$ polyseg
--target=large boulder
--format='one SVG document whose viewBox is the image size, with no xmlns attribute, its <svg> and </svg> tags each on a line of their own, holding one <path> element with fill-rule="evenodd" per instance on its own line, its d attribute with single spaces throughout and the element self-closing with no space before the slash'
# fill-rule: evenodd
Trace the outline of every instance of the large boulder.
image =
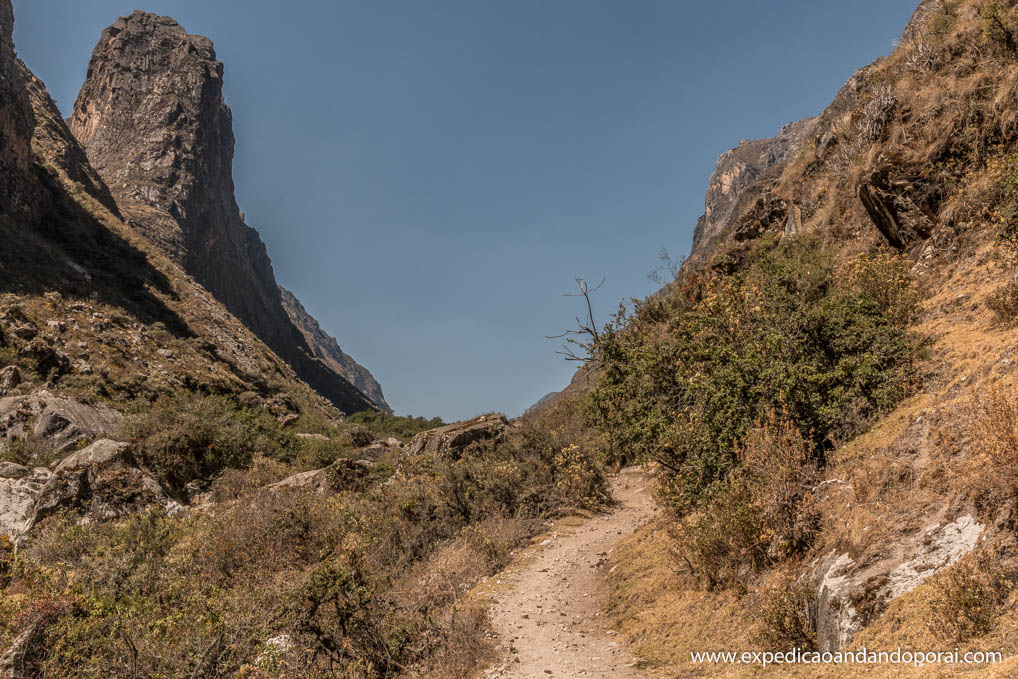
<svg viewBox="0 0 1018 679">
<path fill-rule="evenodd" d="M 508 419 L 502 414 L 488 414 L 469 420 L 449 425 L 420 433 L 413 438 L 406 448 L 406 456 L 410 457 L 424 453 L 436 453 L 457 457 L 461 451 L 473 444 L 488 441 L 497 441 L 502 438 L 509 427 Z"/>
<path fill-rule="evenodd" d="M 346 490 L 354 490 L 363 488 L 368 475 L 374 466 L 373 462 L 366 460 L 351 460 L 342 458 L 325 468 L 299 473 L 286 478 L 267 487 L 269 492 L 292 491 L 307 491 L 322 495 L 327 495 Z"/>
<path fill-rule="evenodd" d="M 18 367 L 14 365 L 10 365 L 0 370 L 0 394 L 3 394 L 19 386 L 22 381 L 21 373 Z"/>
<path fill-rule="evenodd" d="M 983 532 L 983 526 L 967 514 L 945 524 L 935 523 L 919 533 L 896 544 L 891 550 L 875 552 L 871 557 L 864 556 L 857 561 L 848 554 L 833 552 L 826 555 L 815 564 L 817 587 L 817 637 L 820 650 L 833 652 L 846 647 L 858 631 L 885 610 L 892 600 L 909 592 L 942 569 L 955 563 L 975 547 Z"/>
<path fill-rule="evenodd" d="M 33 469 L 10 463 L 0 463 L 0 532 L 16 542 L 42 519 L 60 510 L 74 508 L 93 520 L 108 520 L 122 517 L 144 508 L 157 506 L 173 512 L 180 508 L 155 479 L 137 466 L 128 444 L 103 439 L 67 457 L 52 470 L 42 467 Z"/>
<path fill-rule="evenodd" d="M 120 425 L 123 415 L 102 404 L 91 405 L 42 390 L 33 394 L 21 396 L 11 396 L 0 398 L 0 439 L 21 439 L 32 438 L 44 442 L 56 452 L 61 453 L 73 450 L 84 441 L 113 433 Z"/>
<path fill-rule="evenodd" d="M 403 445 L 398 439 L 390 437 L 384 440 L 376 440 L 362 450 L 360 455 L 369 460 L 376 460 L 384 455 L 402 450 Z"/>
<path fill-rule="evenodd" d="M 13 540 L 17 539 L 26 529 L 33 519 L 37 499 L 52 474 L 47 468 L 31 468 L 9 463 L 0 463 L 0 532 Z"/>
<path fill-rule="evenodd" d="M 57 467 L 41 491 L 36 503 L 32 520 L 27 529 L 47 516 L 62 508 L 77 508 L 92 518 L 100 520 L 119 518 L 145 507 L 158 506 L 170 509 L 176 506 L 156 480 L 137 466 L 128 444 L 110 440 L 100 440 L 63 460 Z"/>
</svg>

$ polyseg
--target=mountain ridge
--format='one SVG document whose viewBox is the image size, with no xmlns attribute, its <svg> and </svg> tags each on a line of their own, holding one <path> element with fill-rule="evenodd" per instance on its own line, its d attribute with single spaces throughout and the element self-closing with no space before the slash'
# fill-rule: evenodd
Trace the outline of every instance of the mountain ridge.
<svg viewBox="0 0 1018 679">
<path fill-rule="evenodd" d="M 322 329 L 319 323 L 306 309 L 294 294 L 282 286 L 279 286 L 283 306 L 293 323 L 303 334 L 314 356 L 328 365 L 336 372 L 342 375 L 378 406 L 391 414 L 392 410 L 385 399 L 381 387 L 370 372 L 342 350 L 335 338 Z"/>
</svg>

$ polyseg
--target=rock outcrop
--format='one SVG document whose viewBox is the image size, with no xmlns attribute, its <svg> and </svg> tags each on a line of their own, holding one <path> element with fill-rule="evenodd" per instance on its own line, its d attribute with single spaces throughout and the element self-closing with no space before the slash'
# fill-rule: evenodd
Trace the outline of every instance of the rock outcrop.
<svg viewBox="0 0 1018 679">
<path fill-rule="evenodd" d="M 314 357 L 321 361 L 331 369 L 344 377 L 381 409 L 393 412 L 386 402 L 380 386 L 368 369 L 360 365 L 340 348 L 336 339 L 324 331 L 317 320 L 309 314 L 293 293 L 280 286 L 281 301 L 291 321 L 304 337 Z"/>
<path fill-rule="evenodd" d="M 391 437 L 384 440 L 376 440 L 361 450 L 360 455 L 368 460 L 374 461 L 388 454 L 400 452 L 403 448 L 403 444 L 396 438 Z"/>
<path fill-rule="evenodd" d="M 85 82 L 75 104 L 70 128 L 85 149 L 89 161 L 110 188 L 127 221 L 193 276 L 314 388 L 346 413 L 371 408 L 373 403 L 341 375 L 316 358 L 301 332 L 293 325 L 283 305 L 266 248 L 255 230 L 245 224 L 235 199 L 232 171 L 234 148 L 232 114 L 222 95 L 223 69 L 208 38 L 189 34 L 171 18 L 136 11 L 106 29 L 94 51 Z"/>
<path fill-rule="evenodd" d="M 718 159 L 716 168 L 709 181 L 705 202 L 705 212 L 698 221 L 694 233 L 692 246 L 688 260 L 689 266 L 697 267 L 707 263 L 713 254 L 719 241 L 735 224 L 740 215 L 759 198 L 768 184 L 764 179 L 777 177 L 789 159 L 793 158 L 811 138 L 816 124 L 816 118 L 807 118 L 784 126 L 776 137 L 759 140 L 743 140 L 737 147 L 722 154 Z"/>
<path fill-rule="evenodd" d="M 81 443 L 99 436 L 115 432 L 122 419 L 121 414 L 105 405 L 91 405 L 44 391 L 33 394 L 0 398 L 0 447 L 6 445 L 3 441 L 33 439 L 40 442 L 49 450 L 60 453 L 72 450 Z"/>
<path fill-rule="evenodd" d="M 27 529 L 34 519 L 36 502 L 46 484 L 52 476 L 52 472 L 44 467 L 31 468 L 13 463 L 0 463 L 0 533 L 13 540 L 18 539 Z"/>
<path fill-rule="evenodd" d="M 858 562 L 846 553 L 831 553 L 818 560 L 815 567 L 817 578 L 816 632 L 819 650 L 833 652 L 848 646 L 857 632 L 883 612 L 892 600 L 911 591 L 941 570 L 955 563 L 974 549 L 985 527 L 966 514 L 948 523 L 931 525 L 921 532 L 892 545 L 874 549 L 877 557 Z"/>
<path fill-rule="evenodd" d="M 888 163 L 867 174 L 858 185 L 858 196 L 873 223 L 890 245 L 900 250 L 906 250 L 928 238 L 933 230 L 936 222 L 936 206 L 938 198 L 932 184 L 919 181 L 917 177 L 903 174 Z"/>
<path fill-rule="evenodd" d="M 433 453 L 456 457 L 464 449 L 473 444 L 488 441 L 499 441 L 510 427 L 507 418 L 501 414 L 489 414 L 419 433 L 410 441 L 404 452 L 406 458 L 426 453 Z"/>
<path fill-rule="evenodd" d="M 302 491 L 325 495 L 348 490 L 358 490 L 363 488 L 374 464 L 371 460 L 352 460 L 341 458 L 326 468 L 302 472 L 286 478 L 267 487 L 268 492 L 293 491 Z"/>
<path fill-rule="evenodd" d="M 185 388 L 203 388 L 224 393 L 257 392 L 268 402 L 276 400 L 280 390 L 305 394 L 308 385 L 298 383 L 294 370 L 260 341 L 201 286 L 147 240 L 125 224 L 113 196 L 43 86 L 15 56 L 11 42 L 11 0 L 0 0 L 0 215 L 0 240 L 4 246 L 0 264 L 0 348 L 17 355 L 21 370 L 0 364 L 0 397 L 28 393 L 48 383 L 57 394 L 67 377 L 113 401 L 155 397 Z M 355 389 L 309 357 L 305 383 L 315 381 L 320 390 L 343 402 L 371 406 Z M 303 402 L 325 406 L 318 394 Z"/>
<path fill-rule="evenodd" d="M 0 532 L 16 542 L 40 521 L 60 510 L 77 510 L 92 520 L 107 520 L 119 518 L 148 507 L 159 507 L 168 511 L 178 511 L 182 507 L 169 497 L 158 481 L 138 466 L 127 443 L 102 439 L 64 459 L 52 470 L 45 467 L 30 468 L 11 463 L 0 463 Z"/>
<path fill-rule="evenodd" d="M 73 454 L 61 461 L 39 493 L 29 522 L 25 527 L 25 532 L 46 517 L 62 509 L 78 509 L 93 520 L 109 520 L 125 516 L 145 507 L 158 506 L 170 510 L 178 509 L 177 503 L 171 499 L 156 480 L 137 465 L 128 444 L 103 439 Z"/>
</svg>

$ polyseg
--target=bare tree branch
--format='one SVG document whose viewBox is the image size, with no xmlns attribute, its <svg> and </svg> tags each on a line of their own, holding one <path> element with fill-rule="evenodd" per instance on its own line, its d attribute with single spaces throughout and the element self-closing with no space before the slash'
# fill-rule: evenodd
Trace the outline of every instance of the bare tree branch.
<svg viewBox="0 0 1018 679">
<path fill-rule="evenodd" d="M 566 339 L 557 353 L 572 361 L 588 362 L 593 359 L 594 350 L 601 339 L 594 317 L 591 299 L 590 295 L 600 289 L 606 281 L 604 277 L 595 287 L 590 287 L 584 278 L 575 279 L 579 289 L 579 293 L 563 293 L 568 297 L 584 297 L 587 309 L 587 317 L 585 321 L 576 316 L 577 329 L 567 330 L 557 335 L 546 336 L 547 339 Z M 584 336 L 586 340 L 576 339 Z"/>
</svg>

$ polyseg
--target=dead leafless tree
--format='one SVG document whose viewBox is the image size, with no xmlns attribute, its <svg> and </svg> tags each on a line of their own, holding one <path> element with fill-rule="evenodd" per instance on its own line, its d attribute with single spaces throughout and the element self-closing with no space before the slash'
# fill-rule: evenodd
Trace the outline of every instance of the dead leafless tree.
<svg viewBox="0 0 1018 679">
<path fill-rule="evenodd" d="M 564 356 L 566 360 L 588 362 L 592 360 L 594 355 L 594 350 L 600 340 L 600 335 L 594 317 L 590 295 L 601 288 L 605 281 L 604 277 L 595 287 L 590 287 L 584 278 L 575 279 L 579 289 L 578 293 L 564 293 L 568 297 L 583 297 L 586 304 L 587 314 L 585 321 L 577 315 L 576 320 L 577 328 L 566 331 L 557 335 L 545 336 L 549 339 L 564 339 L 561 349 L 557 353 Z"/>
</svg>

